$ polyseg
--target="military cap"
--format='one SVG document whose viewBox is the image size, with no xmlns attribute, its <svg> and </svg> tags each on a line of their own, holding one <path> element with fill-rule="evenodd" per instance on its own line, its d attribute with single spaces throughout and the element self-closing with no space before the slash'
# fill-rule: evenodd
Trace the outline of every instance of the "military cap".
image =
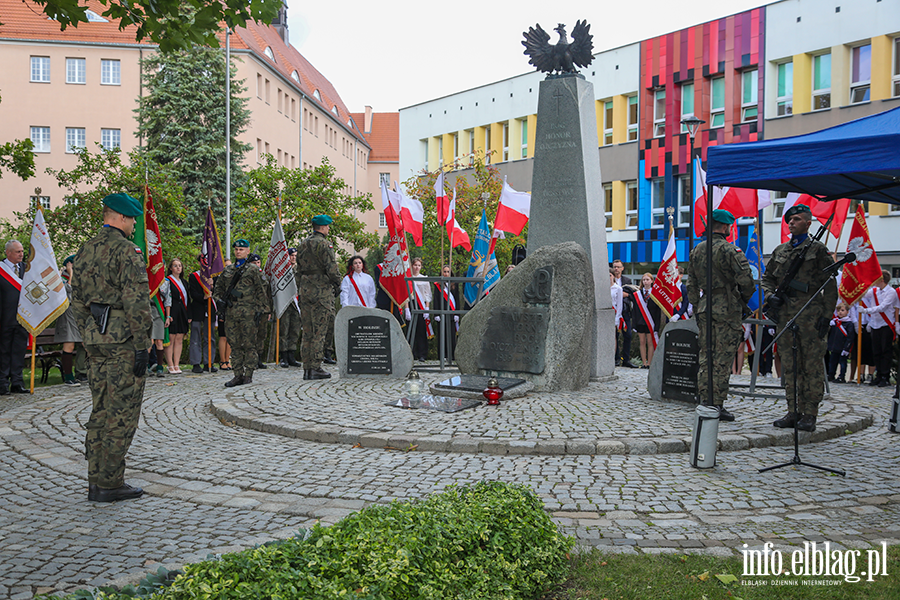
<svg viewBox="0 0 900 600">
<path fill-rule="evenodd" d="M 103 204 L 112 210 L 121 214 L 127 217 L 137 217 L 142 215 L 143 211 L 141 203 L 136 199 L 125 193 L 117 193 L 108 195 L 102 199 Z"/>
<path fill-rule="evenodd" d="M 712 212 L 712 220 L 723 224 L 730 225 L 734 223 L 735 219 L 732 213 L 727 210 L 721 209 L 717 209 Z"/>
<path fill-rule="evenodd" d="M 72 254 L 64 259 L 62 263 L 62 267 L 64 267 L 69 263 L 74 263 L 75 254 Z"/>
<path fill-rule="evenodd" d="M 322 226 L 330 225 L 334 220 L 328 215 L 322 214 L 316 216 L 312 218 L 312 225 L 317 227 Z"/>
<path fill-rule="evenodd" d="M 261 256 L 257 254 L 253 253 L 252 253 L 248 255 L 247 260 L 248 262 L 252 262 L 261 261 Z"/>
<path fill-rule="evenodd" d="M 297 253 L 297 249 L 292 247 L 287 249 L 288 255 L 293 255 Z"/>
<path fill-rule="evenodd" d="M 245 248 L 249 248 L 249 243 L 247 240 L 243 239 L 236 239 L 231 247 L 235 248 L 239 248 L 237 247 Z"/>
<path fill-rule="evenodd" d="M 786 222 L 794 215 L 804 213 L 808 214 L 811 218 L 812 213 L 810 207 L 804 204 L 795 204 L 785 211 L 783 217 Z"/>
</svg>

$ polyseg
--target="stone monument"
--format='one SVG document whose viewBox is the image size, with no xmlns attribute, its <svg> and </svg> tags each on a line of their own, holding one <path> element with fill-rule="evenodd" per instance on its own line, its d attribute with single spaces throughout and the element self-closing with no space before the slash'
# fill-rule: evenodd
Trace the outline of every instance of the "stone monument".
<svg viewBox="0 0 900 600">
<path fill-rule="evenodd" d="M 390 312 L 379 309 L 347 306 L 341 309 L 337 314 L 335 320 L 335 345 L 340 377 L 388 376 L 395 378 L 405 378 L 412 369 L 413 361 L 411 349 L 396 319 Z"/>
<path fill-rule="evenodd" d="M 458 367 L 463 374 L 497 375 L 503 377 L 524 379 L 532 383 L 536 391 L 576 390 L 586 386 L 590 378 L 590 364 L 586 358 L 594 315 L 594 283 L 587 254 L 578 243 L 569 242 L 544 247 L 530 255 L 494 287 L 489 295 L 477 303 L 461 322 L 456 354 Z"/>
<path fill-rule="evenodd" d="M 658 401 L 678 401 L 698 403 L 697 379 L 699 368 L 699 331 L 695 319 L 688 319 L 667 323 L 660 338 L 660 342 L 649 370 L 647 383 L 648 391 L 652 399 Z"/>
<path fill-rule="evenodd" d="M 590 374 L 596 378 L 610 376 L 614 370 L 615 322 L 608 282 L 608 264 L 605 209 L 599 160 L 597 127 L 593 86 L 569 64 L 560 66 L 549 63 L 542 68 L 541 55 L 550 56 L 552 48 L 532 50 L 536 39 L 549 38 L 538 25 L 538 37 L 533 30 L 525 34 L 526 53 L 532 56 L 532 64 L 545 71 L 558 70 L 560 74 L 550 74 L 540 83 L 535 140 L 531 206 L 527 246 L 529 256 L 541 247 L 567 241 L 576 242 L 584 248 L 588 256 L 595 286 L 593 291 L 595 308 L 590 333 Z M 585 26 L 579 22 L 573 30 L 574 40 L 568 53 L 578 56 L 573 49 L 580 44 L 582 56 L 585 44 L 590 51 L 590 35 L 585 39 Z M 564 27 L 559 25 L 560 43 L 567 42 Z M 584 66 L 591 61 L 589 56 L 580 63 Z"/>
</svg>

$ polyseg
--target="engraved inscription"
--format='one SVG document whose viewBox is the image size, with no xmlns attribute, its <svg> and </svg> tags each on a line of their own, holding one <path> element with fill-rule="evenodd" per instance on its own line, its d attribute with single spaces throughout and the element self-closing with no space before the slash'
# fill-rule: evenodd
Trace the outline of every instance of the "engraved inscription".
<svg viewBox="0 0 900 600">
<path fill-rule="evenodd" d="M 528 286 L 524 289 L 523 294 L 524 301 L 528 303 L 539 304 L 549 304 L 551 299 L 553 269 L 552 265 L 537 269 L 533 274 L 532 280 Z"/>
<path fill-rule="evenodd" d="M 513 372 L 543 373 L 545 365 L 545 347 L 550 315 L 548 307 L 517 307 L 501 306 L 492 308 L 476 363 L 479 369 Z"/>
<path fill-rule="evenodd" d="M 392 374 L 392 361 L 390 331 L 390 321 L 386 318 L 372 315 L 356 317 L 348 321 L 347 372 L 354 374 Z"/>
<path fill-rule="evenodd" d="M 697 380 L 699 369 L 699 351 L 698 334 L 692 331 L 680 329 L 666 331 L 664 335 L 663 356 L 663 365 L 661 394 L 664 398 L 690 402 L 696 402 L 698 393 Z"/>
</svg>

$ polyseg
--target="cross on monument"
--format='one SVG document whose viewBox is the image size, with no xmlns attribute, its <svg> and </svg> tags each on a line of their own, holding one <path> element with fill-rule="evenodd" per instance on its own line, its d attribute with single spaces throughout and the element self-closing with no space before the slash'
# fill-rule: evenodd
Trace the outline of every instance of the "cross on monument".
<svg viewBox="0 0 900 600">
<path fill-rule="evenodd" d="M 564 95 L 562 94 L 560 89 L 557 89 L 553 95 L 553 98 L 557 99 L 556 100 L 556 106 L 557 118 L 559 115 L 559 101 Z"/>
</svg>

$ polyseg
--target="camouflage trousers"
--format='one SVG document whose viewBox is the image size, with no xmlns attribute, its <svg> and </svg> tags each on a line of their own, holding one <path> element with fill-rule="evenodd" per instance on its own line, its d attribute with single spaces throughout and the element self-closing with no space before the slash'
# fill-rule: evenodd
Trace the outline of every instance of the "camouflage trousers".
<svg viewBox="0 0 900 600">
<path fill-rule="evenodd" d="M 301 327 L 301 318 L 297 308 L 291 303 L 280 318 L 279 326 L 280 336 L 279 346 L 281 352 L 291 351 L 295 351 L 300 337 Z"/>
<path fill-rule="evenodd" d="M 301 344 L 301 359 L 304 369 L 317 369 L 321 367 L 328 334 L 330 329 L 333 340 L 334 304 L 334 297 L 330 287 L 322 290 L 309 289 L 313 286 L 304 286 L 301 290 L 300 299 L 302 335 Z"/>
<path fill-rule="evenodd" d="M 91 415 L 86 425 L 85 452 L 88 463 L 88 482 L 105 489 L 113 489 L 124 485 L 125 458 L 138 425 L 146 376 L 136 377 L 133 372 L 135 350 L 120 344 L 87 346 L 89 377 L 93 406 Z"/>
<path fill-rule="evenodd" d="M 713 318 L 713 339 L 712 358 L 713 384 L 712 403 L 716 406 L 722 406 L 727 396 L 732 366 L 738 346 L 742 339 L 742 331 L 740 321 L 732 319 L 717 319 Z M 707 342 L 706 314 L 700 313 L 696 315 L 699 331 L 699 346 L 700 352 L 699 361 L 698 384 L 699 399 L 700 403 L 708 403 L 708 387 L 709 376 L 707 370 L 707 354 L 706 350 Z"/>
<path fill-rule="evenodd" d="M 229 311 L 226 323 L 226 331 L 228 342 L 232 346 L 231 361 L 235 377 L 251 376 L 259 361 L 258 348 L 258 335 L 259 329 L 255 317 L 255 313 L 247 313 L 240 311 Z"/>
<path fill-rule="evenodd" d="M 265 352 L 267 336 L 268 336 L 270 322 L 265 317 L 261 317 L 259 321 L 257 333 L 257 346 L 258 358 L 260 362 L 264 362 L 266 354 Z M 272 339 L 272 345 L 275 342 L 274 337 Z"/>
<path fill-rule="evenodd" d="M 798 399 L 797 410 L 800 414 L 817 416 L 819 405 L 823 397 L 825 376 L 824 357 L 827 347 L 827 340 L 819 337 L 814 325 L 814 318 L 803 319 L 808 314 L 815 314 L 811 312 L 801 316 L 797 323 L 799 327 L 797 332 L 798 360 L 795 369 L 792 347 L 792 332 L 786 332 L 778 341 L 778 353 L 780 357 L 784 379 L 788 411 L 794 413 L 794 375 L 796 374 L 797 393 Z M 787 317 L 783 317 L 783 322 L 788 322 Z M 778 327 L 778 333 L 783 328 Z"/>
</svg>

